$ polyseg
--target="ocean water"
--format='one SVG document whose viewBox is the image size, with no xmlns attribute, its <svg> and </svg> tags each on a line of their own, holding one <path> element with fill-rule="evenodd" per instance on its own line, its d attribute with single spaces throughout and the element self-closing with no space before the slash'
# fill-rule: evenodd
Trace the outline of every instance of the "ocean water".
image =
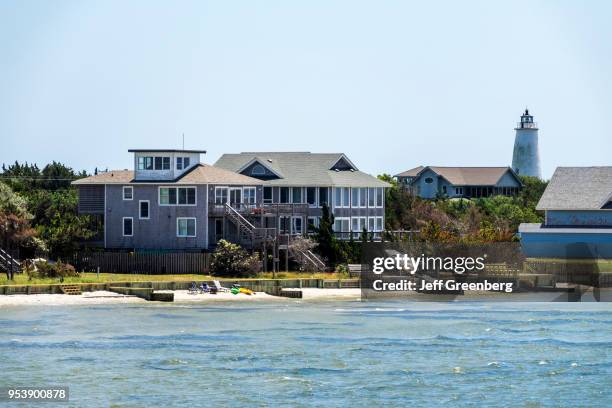
<svg viewBox="0 0 612 408">
<path fill-rule="evenodd" d="M 341 407 L 412 406 L 603 407 L 612 405 L 612 304 L 534 304 L 363 302 L 288 302 L 282 303 L 191 305 L 171 304 L 28 307 L 0 308 L 0 386 L 22 386 L 69 385 L 71 402 L 62 406 L 88 407 L 287 406 L 334 406 Z"/>
</svg>

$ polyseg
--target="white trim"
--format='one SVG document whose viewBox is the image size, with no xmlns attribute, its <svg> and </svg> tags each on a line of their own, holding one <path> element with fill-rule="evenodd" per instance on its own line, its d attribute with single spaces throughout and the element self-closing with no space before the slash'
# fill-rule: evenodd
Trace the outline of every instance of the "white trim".
<svg viewBox="0 0 612 408">
<path fill-rule="evenodd" d="M 264 163 L 263 164 L 262 160 L 257 157 L 254 157 L 244 165 L 241 167 L 235 172 L 240 173 L 241 173 L 245 170 L 252 164 L 256 162 L 260 164 L 276 176 L 280 178 L 284 178 L 283 177 L 270 167 Z"/>
<path fill-rule="evenodd" d="M 227 186 L 215 186 L 214 193 L 214 199 L 213 201 L 214 205 L 218 206 L 222 206 L 227 203 L 229 202 L 229 187 Z M 219 203 L 217 203 L 217 190 L 222 190 L 223 188 L 226 192 L 226 195 L 225 202 Z"/>
<path fill-rule="evenodd" d="M 294 235 L 303 235 L 304 233 L 304 221 L 303 216 L 291 216 L 291 234 Z M 301 227 L 299 232 L 296 232 L 296 229 L 298 228 L 294 228 L 295 224 L 294 223 L 296 219 L 300 219 L 301 223 Z"/>
<path fill-rule="evenodd" d="M 314 233 L 308 230 L 310 229 L 308 228 L 310 219 L 311 220 L 315 220 L 314 221 L 312 225 L 316 228 L 319 228 L 321 216 L 307 216 L 307 221 L 305 227 L 306 227 L 306 231 L 305 231 L 307 234 Z"/>
<path fill-rule="evenodd" d="M 133 217 L 122 217 L 122 236 L 125 237 L 133 237 L 134 235 L 134 222 Z M 125 221 L 126 219 L 130 219 L 131 220 L 131 224 L 132 234 L 128 235 L 125 234 Z"/>
<path fill-rule="evenodd" d="M 257 203 L 257 188 L 253 186 L 247 186 L 242 188 L 242 200 L 244 204 L 251 205 L 255 206 Z M 253 203 L 249 203 L 245 201 L 246 194 L 244 193 L 248 190 L 252 190 L 254 191 L 253 198 L 254 202 Z"/>
<path fill-rule="evenodd" d="M 158 206 L 197 206 L 197 195 L 198 191 L 197 186 L 190 185 L 190 186 L 184 185 L 179 186 L 175 185 L 173 186 L 163 185 L 159 185 L 158 188 Z M 195 204 L 178 204 L 179 198 L 179 194 L 178 189 L 188 189 L 191 188 L 195 190 L 194 199 L 195 197 Z M 176 204 L 161 204 L 161 188 L 176 189 Z"/>
<path fill-rule="evenodd" d="M 357 167 L 354 164 L 345 154 L 341 154 L 340 156 L 328 170 L 330 170 L 334 168 L 338 163 L 339 161 L 343 159 L 347 161 L 352 167 L 354 170 L 355 171 L 359 171 Z"/>
<path fill-rule="evenodd" d="M 243 202 L 243 187 L 229 187 L 228 190 L 228 198 L 227 203 L 231 205 L 232 204 L 231 199 L 231 192 L 234 191 L 240 191 L 240 201 L 237 203 L 233 203 L 236 204 L 242 204 Z"/>
<path fill-rule="evenodd" d="M 132 201 L 134 197 L 134 191 L 133 186 L 123 186 L 122 191 L 122 200 L 125 201 Z M 131 191 L 131 198 L 125 198 L 125 193 L 126 189 L 130 189 Z"/>
<path fill-rule="evenodd" d="M 179 238 L 193 238 L 197 237 L 197 218 L 195 217 L 177 217 L 176 220 L 176 237 Z M 179 220 L 194 220 L 194 235 L 179 235 Z M 188 225 L 187 228 L 188 230 Z"/>
<path fill-rule="evenodd" d="M 139 200 L 138 209 L 138 218 L 142 220 L 149 220 L 150 218 L 151 207 L 150 204 L 150 200 Z M 147 203 L 147 217 L 142 217 L 141 207 L 141 203 L 142 203 L 145 202 Z"/>
</svg>

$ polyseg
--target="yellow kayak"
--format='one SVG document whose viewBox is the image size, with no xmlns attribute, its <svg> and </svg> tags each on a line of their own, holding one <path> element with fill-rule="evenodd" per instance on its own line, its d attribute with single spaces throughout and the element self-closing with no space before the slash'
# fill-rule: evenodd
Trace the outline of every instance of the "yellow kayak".
<svg viewBox="0 0 612 408">
<path fill-rule="evenodd" d="M 248 295 L 252 295 L 255 293 L 251 290 L 246 288 L 241 288 L 239 289 L 240 293 L 243 293 Z"/>
</svg>

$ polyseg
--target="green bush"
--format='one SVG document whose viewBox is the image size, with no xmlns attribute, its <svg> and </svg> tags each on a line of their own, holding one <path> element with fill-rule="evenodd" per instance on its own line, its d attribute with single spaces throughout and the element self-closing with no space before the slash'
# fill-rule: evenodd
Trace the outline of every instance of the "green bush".
<svg viewBox="0 0 612 408">
<path fill-rule="evenodd" d="M 66 263 L 58 262 L 54 263 L 50 263 L 46 261 L 38 261 L 34 263 L 35 268 L 28 268 L 27 272 L 30 279 L 35 278 L 56 278 L 77 277 L 79 276 L 79 274 L 72 265 Z"/>
<path fill-rule="evenodd" d="M 253 277 L 261 270 L 261 263 L 256 254 L 251 255 L 239 245 L 231 243 L 225 240 L 220 240 L 212 256 L 210 271 L 211 275 L 226 277 Z"/>
</svg>

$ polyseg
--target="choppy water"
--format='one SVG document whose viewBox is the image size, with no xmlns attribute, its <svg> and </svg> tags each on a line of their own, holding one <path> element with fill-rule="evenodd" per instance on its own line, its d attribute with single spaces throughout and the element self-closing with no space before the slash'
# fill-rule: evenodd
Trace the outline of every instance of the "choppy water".
<svg viewBox="0 0 612 408">
<path fill-rule="evenodd" d="M 0 313 L 0 385 L 32 385 L 65 384 L 70 386 L 70 406 L 96 407 L 281 405 L 286 406 L 510 406 L 515 407 L 612 406 L 612 307 L 608 304 L 444 304 L 334 302 L 330 303 L 288 303 L 284 304 L 162 305 L 73 306 L 1 308 Z"/>
</svg>

